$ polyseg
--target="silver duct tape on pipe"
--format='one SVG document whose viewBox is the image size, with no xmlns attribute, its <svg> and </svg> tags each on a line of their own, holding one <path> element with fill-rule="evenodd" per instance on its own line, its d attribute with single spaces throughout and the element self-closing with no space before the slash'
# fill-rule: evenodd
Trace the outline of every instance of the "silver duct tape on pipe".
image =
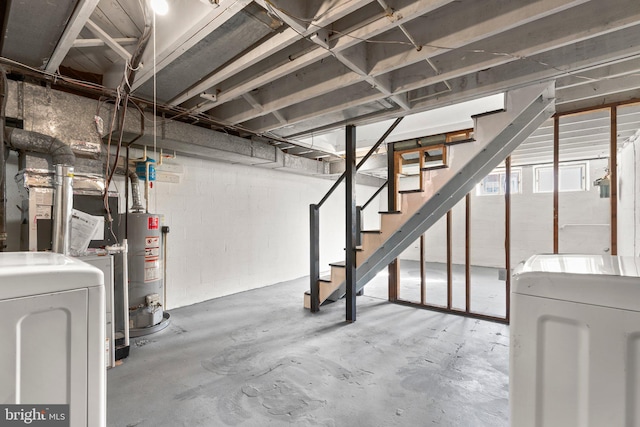
<svg viewBox="0 0 640 427">
<path fill-rule="evenodd" d="M 5 128 L 5 142 L 11 149 L 43 153 L 51 155 L 53 165 L 59 164 L 72 166 L 75 165 L 75 155 L 69 146 L 57 138 L 39 133 L 15 128 Z"/>
<path fill-rule="evenodd" d="M 69 255 L 70 249 L 72 212 L 73 208 L 73 181 L 74 167 L 57 164 L 55 165 L 54 192 L 52 250 L 55 252 Z"/>
</svg>

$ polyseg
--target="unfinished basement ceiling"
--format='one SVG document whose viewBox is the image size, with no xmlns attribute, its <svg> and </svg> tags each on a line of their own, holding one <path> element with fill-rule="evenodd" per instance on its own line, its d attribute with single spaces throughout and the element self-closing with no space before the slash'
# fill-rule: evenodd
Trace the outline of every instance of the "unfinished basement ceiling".
<svg viewBox="0 0 640 427">
<path fill-rule="evenodd" d="M 156 17 L 155 60 L 150 42 L 132 86 L 134 96 L 152 101 L 155 68 L 157 100 L 195 121 L 203 117 L 243 136 L 254 134 L 295 141 L 349 124 L 363 125 L 483 97 L 535 82 L 557 80 L 557 110 L 567 111 L 588 106 L 640 98 L 640 2 L 636 0 L 501 0 L 469 1 L 445 0 L 219 0 L 219 4 L 205 0 L 169 0 L 169 14 Z M 104 86 L 114 88 L 121 83 L 126 59 L 132 54 L 145 26 L 142 0 L 70 0 L 58 2 L 51 12 L 44 1 L 23 2 L 7 1 L 0 54 L 5 58 L 53 73 L 76 76 L 81 72 L 97 74 Z"/>
</svg>

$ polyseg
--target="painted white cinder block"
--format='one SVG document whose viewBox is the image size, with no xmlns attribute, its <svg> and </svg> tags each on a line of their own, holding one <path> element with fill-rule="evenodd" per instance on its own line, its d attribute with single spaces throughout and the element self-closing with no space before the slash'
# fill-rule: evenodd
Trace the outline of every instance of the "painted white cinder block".
<svg viewBox="0 0 640 427">
<path fill-rule="evenodd" d="M 334 181 L 286 173 L 275 170 L 180 157 L 173 162 L 182 164 L 184 172 L 179 183 L 156 182 L 150 196 L 150 211 L 164 216 L 164 225 L 169 225 L 167 264 L 167 307 L 171 309 L 304 276 L 309 274 L 309 205 L 320 201 Z M 344 259 L 344 185 L 321 207 L 320 226 L 321 270 L 328 270 L 330 262 Z M 364 203 L 376 188 L 358 186 L 358 202 Z M 117 186 L 123 190 L 122 177 Z"/>
</svg>

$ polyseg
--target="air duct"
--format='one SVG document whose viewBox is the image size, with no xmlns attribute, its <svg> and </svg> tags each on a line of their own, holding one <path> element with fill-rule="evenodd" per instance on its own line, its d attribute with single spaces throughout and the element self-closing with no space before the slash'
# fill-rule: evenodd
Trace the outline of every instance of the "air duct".
<svg viewBox="0 0 640 427">
<path fill-rule="evenodd" d="M 69 146 L 57 138 L 39 133 L 15 128 L 7 128 L 4 133 L 6 145 L 10 148 L 15 150 L 36 152 L 51 155 L 53 165 L 75 166 L 75 155 Z"/>
</svg>

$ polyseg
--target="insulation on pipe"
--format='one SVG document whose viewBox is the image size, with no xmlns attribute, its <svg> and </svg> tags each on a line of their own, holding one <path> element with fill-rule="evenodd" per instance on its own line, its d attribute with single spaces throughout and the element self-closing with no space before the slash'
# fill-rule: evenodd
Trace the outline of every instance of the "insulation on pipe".
<svg viewBox="0 0 640 427">
<path fill-rule="evenodd" d="M 127 174 L 130 180 L 131 185 L 132 201 L 132 206 L 131 211 L 134 213 L 141 213 L 144 209 L 141 202 L 139 179 L 135 171 L 128 169 Z"/>
<path fill-rule="evenodd" d="M 15 128 L 6 128 L 4 135 L 6 144 L 9 148 L 20 151 L 28 151 L 42 153 L 51 155 L 53 164 L 58 165 L 75 166 L 75 155 L 69 146 L 57 138 L 39 133 Z"/>
</svg>

